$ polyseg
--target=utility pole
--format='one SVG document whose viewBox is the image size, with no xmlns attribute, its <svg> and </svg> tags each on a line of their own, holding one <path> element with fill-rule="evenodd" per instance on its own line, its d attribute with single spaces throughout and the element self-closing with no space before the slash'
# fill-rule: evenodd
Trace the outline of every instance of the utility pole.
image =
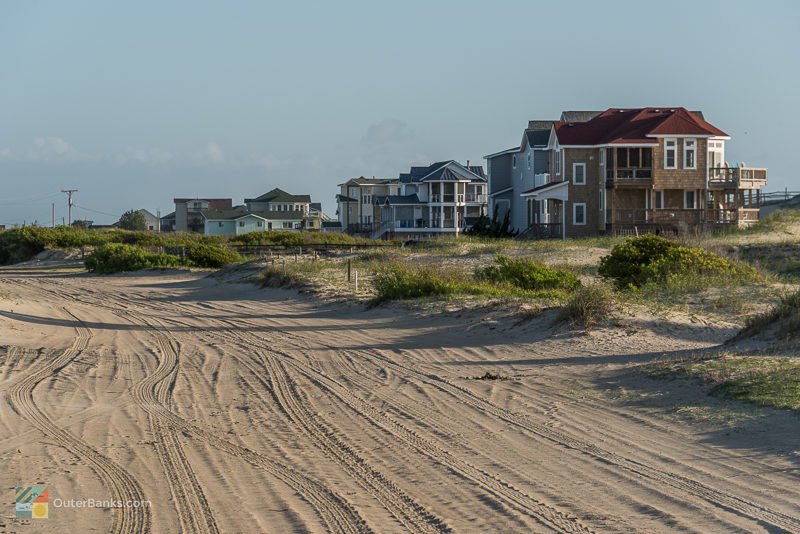
<svg viewBox="0 0 800 534">
<path fill-rule="evenodd" d="M 55 227 L 55 203 L 52 203 L 51 206 L 51 225 L 54 229 Z"/>
<path fill-rule="evenodd" d="M 73 204 L 73 200 L 72 197 L 73 193 L 79 191 L 76 189 L 70 189 L 66 190 L 62 190 L 62 192 L 67 193 L 68 197 L 68 224 L 71 225 L 72 223 L 72 218 L 71 213 Z"/>
</svg>

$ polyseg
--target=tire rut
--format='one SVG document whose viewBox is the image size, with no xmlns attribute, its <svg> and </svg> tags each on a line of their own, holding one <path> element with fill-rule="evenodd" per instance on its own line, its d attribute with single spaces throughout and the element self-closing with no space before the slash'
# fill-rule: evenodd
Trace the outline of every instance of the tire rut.
<svg viewBox="0 0 800 534">
<path fill-rule="evenodd" d="M 87 348 L 90 338 L 90 331 L 83 326 L 76 326 L 77 336 L 72 346 L 50 362 L 13 385 L 6 396 L 11 407 L 33 426 L 67 450 L 90 465 L 98 474 L 111 493 L 111 498 L 124 504 L 130 501 L 144 501 L 144 494 L 138 481 L 127 471 L 87 443 L 58 426 L 39 408 L 33 397 L 33 392 L 37 385 L 50 378 L 70 363 L 83 351 Z M 110 532 L 117 534 L 132 534 L 149 533 L 151 529 L 151 516 L 149 507 L 114 507 Z M 64 311 L 82 325 L 80 320 L 64 308 Z"/>
</svg>

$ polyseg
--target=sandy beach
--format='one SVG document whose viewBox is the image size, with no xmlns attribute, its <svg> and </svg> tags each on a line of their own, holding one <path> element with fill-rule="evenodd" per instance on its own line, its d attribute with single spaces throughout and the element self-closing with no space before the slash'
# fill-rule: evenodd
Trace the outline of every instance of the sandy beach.
<svg viewBox="0 0 800 534">
<path fill-rule="evenodd" d="M 525 322 L 512 322 L 499 310 L 423 312 L 401 305 L 375 307 L 329 302 L 293 291 L 219 282 L 200 272 L 171 271 L 100 277 L 73 270 L 7 268 L 0 271 L 0 451 L 7 504 L 16 486 L 43 485 L 50 491 L 48 520 L 15 519 L 11 503 L 0 517 L 0 532 L 212 533 L 217 532 L 399 533 L 472 532 L 800 532 L 800 454 L 796 417 L 789 412 L 750 407 L 708 398 L 699 388 L 655 381 L 633 371 L 637 364 L 720 345 L 736 333 L 735 326 L 677 314 L 667 318 L 639 314 L 589 332 L 571 330 L 547 311 Z M 692 420 L 677 406 L 738 410 L 735 421 Z M 87 499 L 150 503 L 139 507 L 65 507 L 65 501 Z M 504 379 L 476 380 L 488 372 Z"/>
</svg>

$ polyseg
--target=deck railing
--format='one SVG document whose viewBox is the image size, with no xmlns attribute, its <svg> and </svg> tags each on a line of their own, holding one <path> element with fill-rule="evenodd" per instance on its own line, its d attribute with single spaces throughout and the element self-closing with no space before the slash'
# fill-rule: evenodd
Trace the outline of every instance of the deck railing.
<svg viewBox="0 0 800 534">
<path fill-rule="evenodd" d="M 767 183 L 767 168 L 733 167 L 715 167 L 708 169 L 709 177 L 709 185 L 717 186 L 736 187 L 758 187 Z"/>
</svg>

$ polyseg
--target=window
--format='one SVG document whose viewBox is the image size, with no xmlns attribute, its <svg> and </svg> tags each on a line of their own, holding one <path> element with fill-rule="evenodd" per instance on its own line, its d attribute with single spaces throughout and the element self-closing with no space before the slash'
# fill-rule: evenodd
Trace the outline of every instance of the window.
<svg viewBox="0 0 800 534">
<path fill-rule="evenodd" d="M 659 190 L 655 190 L 655 209 L 663 209 L 663 191 Z"/>
<path fill-rule="evenodd" d="M 555 154 L 555 174 L 560 176 L 561 172 L 561 151 L 556 149 Z"/>
<path fill-rule="evenodd" d="M 313 228 L 314 226 L 313 221 L 311 220 L 309 220 L 306 222 L 307 228 Z"/>
<path fill-rule="evenodd" d="M 677 161 L 676 157 L 677 147 L 677 139 L 665 139 L 664 142 L 665 149 L 664 152 L 664 169 L 677 169 Z"/>
<path fill-rule="evenodd" d="M 573 225 L 586 225 L 586 203 L 573 203 Z"/>
<path fill-rule="evenodd" d="M 529 171 L 531 168 L 531 155 L 532 154 L 528 153 L 527 158 L 527 167 Z"/>
<path fill-rule="evenodd" d="M 685 202 L 684 209 L 695 209 L 695 191 L 691 190 L 687 190 L 689 191 L 685 191 Z"/>
<path fill-rule="evenodd" d="M 282 227 L 285 229 L 292 229 L 293 225 L 293 223 L 291 222 L 283 222 Z"/>
<path fill-rule="evenodd" d="M 257 226 L 259 227 L 263 227 L 263 221 L 259 221 L 261 220 L 257 221 Z"/>
<path fill-rule="evenodd" d="M 221 221 L 219 222 L 218 223 L 218 227 L 223 227 L 224 225 L 225 224 Z"/>
<path fill-rule="evenodd" d="M 585 185 L 586 181 L 585 167 L 585 163 L 573 163 L 573 183 L 576 185 Z"/>
<path fill-rule="evenodd" d="M 617 157 L 617 167 L 621 169 L 638 168 L 652 168 L 652 149 L 645 147 L 622 147 L 616 149 Z"/>
<path fill-rule="evenodd" d="M 684 139 L 684 169 L 696 169 L 696 139 Z"/>
<path fill-rule="evenodd" d="M 517 162 L 516 155 L 512 155 L 512 168 L 516 168 Z"/>
<path fill-rule="evenodd" d="M 245 225 L 245 221 L 239 221 L 239 227 L 244 227 Z"/>
<path fill-rule="evenodd" d="M 606 149 L 600 149 L 599 154 L 599 163 L 601 166 L 605 166 L 606 162 Z"/>
</svg>

